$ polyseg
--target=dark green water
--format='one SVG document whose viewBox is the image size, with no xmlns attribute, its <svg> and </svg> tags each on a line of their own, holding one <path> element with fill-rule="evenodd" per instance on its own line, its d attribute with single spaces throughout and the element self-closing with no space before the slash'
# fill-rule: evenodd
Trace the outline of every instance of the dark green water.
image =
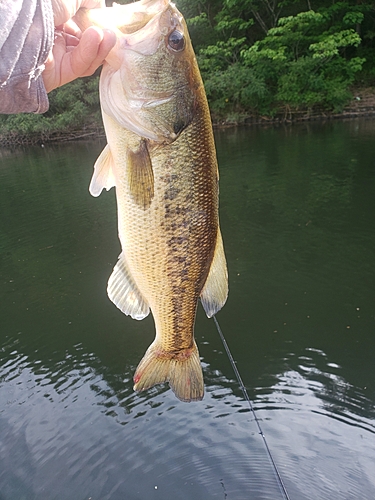
<svg viewBox="0 0 375 500">
<path fill-rule="evenodd" d="M 180 499 L 275 500 L 283 498 L 255 423 L 240 390 L 213 323 L 199 311 L 195 332 L 205 372 L 206 396 L 201 403 L 181 404 L 165 386 L 137 395 L 132 392 L 133 371 L 155 334 L 151 317 L 139 322 L 123 316 L 106 296 L 106 282 L 119 252 L 113 191 L 94 199 L 87 193 L 93 164 L 104 144 L 78 143 L 15 151 L 0 150 L 0 500 L 117 500 Z M 227 130 L 216 133 L 221 176 L 221 222 L 230 275 L 230 298 L 218 317 L 291 500 L 375 499 L 375 161 L 375 121 L 355 121 L 283 128 Z"/>
</svg>

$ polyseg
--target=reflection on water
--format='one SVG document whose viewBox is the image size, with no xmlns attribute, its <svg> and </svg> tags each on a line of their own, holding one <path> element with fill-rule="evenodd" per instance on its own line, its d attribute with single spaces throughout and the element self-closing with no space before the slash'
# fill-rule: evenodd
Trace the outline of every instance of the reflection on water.
<svg viewBox="0 0 375 500">
<path fill-rule="evenodd" d="M 181 404 L 166 387 L 158 387 L 136 396 L 132 389 L 132 374 L 152 338 L 154 327 L 151 317 L 139 323 L 123 316 L 106 297 L 106 281 L 119 254 L 113 192 L 94 199 L 86 192 L 93 163 L 103 145 L 81 143 L 0 153 L 0 294 L 0 500 L 99 499 L 110 500 L 158 498 L 251 500 L 283 498 L 250 410 L 243 398 L 212 321 L 199 310 L 196 331 L 205 376 L 206 396 L 201 403 Z M 232 351 L 291 499 L 343 499 L 374 498 L 375 422 L 374 254 L 375 242 L 373 145 L 375 124 L 372 120 L 288 128 L 229 130 L 216 134 L 221 168 L 221 220 L 230 274 L 230 298 L 218 319 Z"/>
<path fill-rule="evenodd" d="M 298 358 L 298 370 L 289 370 L 279 375 L 277 383 L 257 400 L 257 415 L 263 419 L 263 427 L 277 451 L 282 473 L 288 476 L 287 483 L 289 490 L 295 491 L 295 498 L 300 498 L 299 488 L 303 485 L 303 491 L 310 491 L 309 498 L 371 498 L 374 490 L 374 477 L 373 473 L 374 455 L 373 437 L 375 429 L 373 403 L 356 388 L 349 385 L 338 373 L 339 367 L 333 363 L 326 365 L 326 373 L 316 367 L 326 362 L 326 354 L 317 350 L 312 357 L 309 352 Z M 363 416 L 363 409 L 372 405 L 370 418 Z M 269 418 L 270 410 L 278 410 L 276 418 Z"/>
<path fill-rule="evenodd" d="M 101 373 L 100 361 L 93 355 L 83 354 L 81 346 L 75 346 L 76 354 L 65 356 L 52 373 L 36 361 L 29 363 L 27 357 L 18 353 L 14 345 L 8 345 L 9 353 L 2 369 L 2 386 L 7 389 L 0 392 L 2 440 L 1 467 L 0 479 L 4 498 L 85 498 L 150 498 L 151 494 L 158 498 L 191 498 L 193 494 L 201 498 L 223 498 L 228 492 L 237 499 L 251 492 L 253 498 L 278 498 L 280 494 L 255 429 L 253 418 L 242 401 L 233 395 L 223 375 L 216 376 L 216 385 L 210 386 L 204 402 L 193 405 L 183 405 L 170 392 L 153 390 L 135 397 L 128 377 L 123 380 L 110 377 L 111 386 Z M 251 451 L 250 460 L 247 452 L 250 445 Z"/>
</svg>

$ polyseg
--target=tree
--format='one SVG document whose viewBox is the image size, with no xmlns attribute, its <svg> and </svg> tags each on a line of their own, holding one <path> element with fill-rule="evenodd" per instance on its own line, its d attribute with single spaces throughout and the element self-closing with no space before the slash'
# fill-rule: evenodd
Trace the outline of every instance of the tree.
<svg viewBox="0 0 375 500">
<path fill-rule="evenodd" d="M 264 81 L 269 91 L 269 101 L 265 104 L 270 105 L 270 96 L 273 95 L 273 103 L 278 104 L 283 103 L 290 106 L 311 108 L 315 106 L 321 106 L 329 110 L 340 111 L 350 98 L 349 87 L 354 80 L 356 73 L 361 70 L 365 59 L 354 56 L 350 57 L 344 55 L 348 48 L 358 47 L 361 42 L 361 38 L 353 28 L 340 29 L 329 26 L 331 20 L 322 14 L 312 11 L 308 11 L 280 19 L 277 27 L 269 30 L 267 36 L 242 52 L 244 63 Z"/>
<path fill-rule="evenodd" d="M 361 27 L 373 11 L 370 4 L 352 4 L 348 1 L 332 3 L 329 7 L 317 4 L 317 11 L 299 9 L 312 5 L 303 2 L 256 0 L 226 0 L 215 18 L 214 28 L 218 39 L 215 43 L 198 48 L 198 57 L 211 108 L 218 117 L 234 113 L 238 116 L 250 113 L 275 114 L 281 106 L 311 109 L 315 107 L 322 107 L 327 110 L 340 111 L 351 97 L 350 86 L 362 69 L 366 59 L 359 51 L 362 42 Z M 280 17 L 281 12 L 293 12 L 285 17 Z M 257 34 L 257 39 L 252 41 L 254 30 Z"/>
</svg>

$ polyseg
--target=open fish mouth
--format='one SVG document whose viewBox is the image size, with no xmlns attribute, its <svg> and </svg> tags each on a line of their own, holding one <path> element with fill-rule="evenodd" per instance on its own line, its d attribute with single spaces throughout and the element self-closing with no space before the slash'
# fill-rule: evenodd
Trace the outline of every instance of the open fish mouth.
<svg viewBox="0 0 375 500">
<path fill-rule="evenodd" d="M 131 34 L 144 28 L 150 20 L 167 9 L 171 4 L 169 0 L 138 0 L 140 1 L 130 3 L 123 5 L 114 3 L 112 7 L 107 7 L 95 9 L 80 8 L 74 19 L 78 26 L 83 30 L 92 25 L 97 26 L 103 29 L 117 29 L 124 34 Z"/>
<path fill-rule="evenodd" d="M 170 0 L 140 0 L 139 3 L 142 7 L 144 6 L 148 11 L 152 12 L 156 12 L 160 11 L 164 8 L 165 8 L 170 4 Z M 136 1 L 134 5 L 137 3 Z"/>
</svg>

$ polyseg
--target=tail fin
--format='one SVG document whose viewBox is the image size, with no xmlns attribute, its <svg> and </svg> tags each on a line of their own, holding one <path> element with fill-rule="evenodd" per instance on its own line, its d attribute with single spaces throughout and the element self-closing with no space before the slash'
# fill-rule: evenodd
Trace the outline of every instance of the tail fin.
<svg viewBox="0 0 375 500">
<path fill-rule="evenodd" d="M 197 401 L 202 400 L 204 393 L 204 388 L 203 375 L 199 357 L 198 349 L 194 341 L 193 348 L 181 351 L 177 354 L 173 354 L 162 351 L 158 345 L 154 343 L 149 347 L 137 368 L 134 377 L 134 390 L 139 391 L 145 390 L 152 387 L 157 384 L 168 382 L 172 390 L 179 400 L 186 402 Z"/>
</svg>

